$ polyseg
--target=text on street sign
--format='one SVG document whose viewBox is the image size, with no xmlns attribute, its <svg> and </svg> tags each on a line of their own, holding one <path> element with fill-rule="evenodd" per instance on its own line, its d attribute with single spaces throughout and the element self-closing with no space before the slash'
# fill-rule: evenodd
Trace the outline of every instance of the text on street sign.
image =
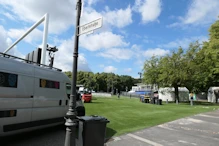
<svg viewBox="0 0 219 146">
<path fill-rule="evenodd" d="M 86 33 L 87 33 L 93 30 L 101 27 L 102 25 L 102 18 L 100 18 L 98 19 L 86 24 L 79 27 L 79 35 Z"/>
</svg>

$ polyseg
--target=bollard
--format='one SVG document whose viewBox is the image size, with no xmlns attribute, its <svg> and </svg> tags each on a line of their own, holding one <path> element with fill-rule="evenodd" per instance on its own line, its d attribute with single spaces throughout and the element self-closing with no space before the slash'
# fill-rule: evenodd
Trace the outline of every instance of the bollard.
<svg viewBox="0 0 219 146">
<path fill-rule="evenodd" d="M 166 104 L 168 104 L 168 99 L 166 99 Z"/>
<path fill-rule="evenodd" d="M 178 106 L 178 99 L 176 99 L 176 103 Z"/>
</svg>

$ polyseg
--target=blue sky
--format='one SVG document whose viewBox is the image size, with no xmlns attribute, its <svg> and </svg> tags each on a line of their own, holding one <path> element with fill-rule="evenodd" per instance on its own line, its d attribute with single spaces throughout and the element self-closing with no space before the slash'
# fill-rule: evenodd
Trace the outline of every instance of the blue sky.
<svg viewBox="0 0 219 146">
<path fill-rule="evenodd" d="M 78 69 L 83 71 L 102 72 L 112 72 L 121 75 L 129 75 L 133 77 L 139 77 L 138 72 L 142 71 L 144 61 L 155 55 L 162 56 L 171 52 L 181 46 L 186 50 L 190 42 L 193 42 L 197 40 L 204 41 L 208 40 L 208 29 L 212 23 L 216 20 L 219 13 L 219 0 L 84 0 L 83 14 L 81 18 L 81 25 L 102 17 L 103 19 L 103 26 L 99 29 L 94 31 L 94 33 L 80 36 Z M 26 31 L 30 27 L 46 13 L 49 13 L 49 25 L 48 44 L 52 46 L 57 46 L 60 50 L 56 53 L 54 66 L 67 71 L 72 69 L 72 57 L 74 42 L 75 18 L 76 12 L 75 10 L 76 0 L 18 0 L 0 0 L 0 51 L 4 51 L 8 47 Z M 28 36 L 11 50 L 9 53 L 22 57 L 31 51 L 42 45 L 43 25 L 41 25 Z"/>
</svg>

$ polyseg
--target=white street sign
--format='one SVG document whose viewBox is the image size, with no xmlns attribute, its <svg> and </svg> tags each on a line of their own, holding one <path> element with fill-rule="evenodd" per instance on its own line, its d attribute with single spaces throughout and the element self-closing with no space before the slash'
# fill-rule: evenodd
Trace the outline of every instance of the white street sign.
<svg viewBox="0 0 219 146">
<path fill-rule="evenodd" d="M 82 35 L 82 34 L 90 32 L 101 27 L 102 27 L 102 18 L 100 18 L 98 19 L 86 24 L 79 27 L 79 34 L 77 35 Z"/>
</svg>

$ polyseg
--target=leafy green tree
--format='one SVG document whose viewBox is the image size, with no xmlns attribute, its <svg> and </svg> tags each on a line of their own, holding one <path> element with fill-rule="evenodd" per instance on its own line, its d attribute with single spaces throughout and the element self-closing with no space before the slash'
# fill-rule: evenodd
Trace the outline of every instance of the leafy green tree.
<svg viewBox="0 0 219 146">
<path fill-rule="evenodd" d="M 144 71 L 143 76 L 143 82 L 147 84 L 156 85 L 158 85 L 159 88 L 159 76 L 160 72 L 159 63 L 160 59 L 158 57 L 154 56 L 152 56 L 152 58 L 148 60 L 145 61 L 143 71 Z"/>
<path fill-rule="evenodd" d="M 69 78 L 72 78 L 72 72 L 71 71 L 68 71 L 64 72 Z"/>
<path fill-rule="evenodd" d="M 197 41 L 193 43 L 190 43 L 189 47 L 186 52 L 184 56 L 185 60 L 185 64 L 184 67 L 186 74 L 187 77 L 186 77 L 184 85 L 188 88 L 190 92 L 199 92 L 202 87 L 201 87 L 199 83 L 203 84 L 200 81 L 200 72 L 204 71 L 201 68 L 203 64 L 204 63 L 199 61 L 202 61 L 197 59 L 201 57 L 201 53 L 198 57 L 198 53 L 200 53 L 201 49 L 201 47 L 198 41 Z"/>
<path fill-rule="evenodd" d="M 134 79 L 130 76 L 123 76 L 125 75 L 120 76 L 113 73 L 97 73 L 95 74 L 91 72 L 87 72 L 79 71 L 77 74 L 77 84 L 81 84 L 85 86 L 85 88 L 91 89 L 97 91 L 108 92 L 106 91 L 110 92 L 114 89 L 117 89 L 125 91 L 126 90 L 126 86 L 127 86 L 129 90 L 134 84 Z M 65 72 L 65 73 L 70 79 L 71 75 L 71 72 Z"/>
<path fill-rule="evenodd" d="M 179 101 L 179 94 L 178 87 L 183 86 L 185 82 L 187 75 L 186 77 L 185 66 L 185 60 L 183 56 L 183 49 L 180 47 L 177 52 L 175 52 L 173 51 L 171 55 L 166 56 L 162 58 L 161 58 L 159 66 L 160 72 L 159 77 L 159 81 L 162 87 L 163 86 L 174 87 L 175 92 L 175 96 L 178 101 Z"/>
</svg>

